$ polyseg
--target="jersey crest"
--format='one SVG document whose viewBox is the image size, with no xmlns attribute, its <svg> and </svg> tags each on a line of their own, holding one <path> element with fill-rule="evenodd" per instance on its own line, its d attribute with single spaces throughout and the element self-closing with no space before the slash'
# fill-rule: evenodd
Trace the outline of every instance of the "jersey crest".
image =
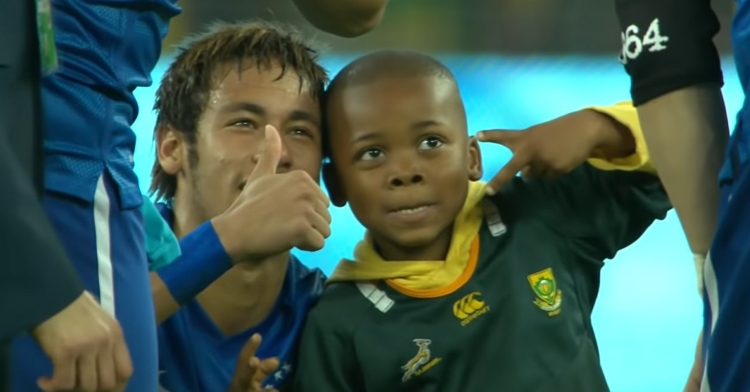
<svg viewBox="0 0 750 392">
<path fill-rule="evenodd" d="M 431 352 L 429 348 L 431 341 L 430 339 L 419 339 L 419 338 L 412 341 L 417 345 L 418 349 L 417 354 L 401 367 L 404 372 L 402 379 L 402 382 L 406 382 L 416 375 L 417 376 L 422 374 L 434 366 L 441 361 L 441 358 L 431 358 Z"/>
<path fill-rule="evenodd" d="M 561 312 L 562 292 L 557 287 L 556 281 L 551 267 L 541 271 L 528 275 L 527 277 L 532 289 L 536 296 L 533 303 L 542 310 L 547 312 L 549 316 L 555 316 Z"/>
</svg>

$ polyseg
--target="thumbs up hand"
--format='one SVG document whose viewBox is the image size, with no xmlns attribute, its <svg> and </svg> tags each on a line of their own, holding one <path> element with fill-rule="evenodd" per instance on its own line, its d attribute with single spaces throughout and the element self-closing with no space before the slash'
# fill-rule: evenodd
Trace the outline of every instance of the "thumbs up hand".
<svg viewBox="0 0 750 392">
<path fill-rule="evenodd" d="M 272 125 L 266 125 L 264 132 L 264 145 L 255 167 L 247 181 L 249 183 L 265 176 L 276 174 L 277 168 L 281 158 L 282 143 L 278 132 Z"/>
<path fill-rule="evenodd" d="M 487 193 L 491 195 L 497 192 L 520 172 L 524 178 L 543 177 L 553 178 L 565 174 L 579 166 L 589 158 L 614 158 L 625 157 L 635 152 L 635 142 L 628 128 L 606 115 L 587 109 L 572 113 L 520 131 L 502 130 L 486 130 L 478 133 L 477 137 L 480 141 L 498 143 L 510 149 L 513 155 L 510 161 L 488 182 Z"/>
<path fill-rule="evenodd" d="M 329 200 L 316 181 L 303 171 L 297 170 L 280 174 L 276 173 L 282 150 L 281 140 L 277 130 L 268 124 L 265 129 L 264 147 L 257 160 L 256 165 L 239 196 L 226 211 L 211 220 L 222 244 L 234 262 L 255 261 L 296 248 L 309 251 L 320 250 L 324 245 L 325 240 L 330 234 L 331 217 L 328 211 Z"/>
</svg>

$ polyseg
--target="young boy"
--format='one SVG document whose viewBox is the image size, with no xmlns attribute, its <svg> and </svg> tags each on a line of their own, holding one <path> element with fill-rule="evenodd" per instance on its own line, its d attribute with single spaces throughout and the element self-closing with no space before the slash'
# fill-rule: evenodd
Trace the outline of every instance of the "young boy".
<svg viewBox="0 0 750 392">
<path fill-rule="evenodd" d="M 349 204 L 358 220 L 367 228 L 366 238 L 355 248 L 355 261 L 342 260 L 317 306 L 310 313 L 302 337 L 295 392 L 386 391 L 543 391 L 600 392 L 608 389 L 600 364 L 590 317 L 597 294 L 602 263 L 638 238 L 655 219 L 662 219 L 671 207 L 657 177 L 637 170 L 647 164 L 647 154 L 640 138 L 636 117 L 624 118 L 616 106 L 604 115 L 588 110 L 610 125 L 614 118 L 629 126 L 634 135 L 615 126 L 601 126 L 594 132 L 573 129 L 558 138 L 562 147 L 577 147 L 588 157 L 594 156 L 629 165 L 630 171 L 601 171 L 586 163 L 556 181 L 515 179 L 494 195 L 486 197 L 480 153 L 476 140 L 468 137 L 465 112 L 455 80 L 445 67 L 428 56 L 410 52 L 382 51 L 360 58 L 343 69 L 332 82 L 325 100 L 331 162 L 324 167 L 324 177 L 334 205 Z M 589 162 L 603 168 L 607 164 L 601 159 Z"/>
</svg>

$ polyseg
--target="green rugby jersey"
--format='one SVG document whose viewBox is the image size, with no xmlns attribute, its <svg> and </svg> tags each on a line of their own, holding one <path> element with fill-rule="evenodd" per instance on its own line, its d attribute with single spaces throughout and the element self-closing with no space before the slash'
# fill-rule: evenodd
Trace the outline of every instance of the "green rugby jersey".
<svg viewBox="0 0 750 392">
<path fill-rule="evenodd" d="M 418 298 L 384 282 L 366 283 L 343 282 L 329 285 L 318 304 L 309 315 L 302 337 L 294 392 L 438 392 L 536 391 L 575 392 L 600 392 L 609 390 L 600 366 L 596 341 L 590 318 L 597 295 L 603 261 L 636 240 L 655 219 L 662 219 L 671 207 L 658 179 L 653 175 L 637 172 L 599 171 L 586 164 L 557 181 L 517 179 L 496 196 L 483 202 L 491 206 L 474 244 L 473 256 L 464 272 L 468 279 L 457 290 L 430 298 Z"/>
</svg>

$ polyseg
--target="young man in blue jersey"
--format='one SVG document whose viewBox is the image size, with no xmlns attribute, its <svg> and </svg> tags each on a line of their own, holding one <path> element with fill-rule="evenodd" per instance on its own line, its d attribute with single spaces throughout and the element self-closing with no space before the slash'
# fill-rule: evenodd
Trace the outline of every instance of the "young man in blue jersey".
<svg viewBox="0 0 750 392">
<path fill-rule="evenodd" d="M 730 140 L 721 88 L 723 81 L 719 56 L 712 39 L 721 26 L 708 1 L 680 1 L 617 0 L 617 9 L 622 31 L 622 61 L 632 80 L 632 93 L 655 164 L 678 213 L 701 275 L 700 290 L 704 298 L 704 325 L 688 390 L 722 392 L 750 390 L 750 315 L 747 304 L 750 288 L 746 282 L 750 277 L 750 139 L 747 128 L 750 124 L 750 102 L 746 99 L 738 115 L 734 132 Z M 746 93 L 750 84 L 750 1 L 736 0 L 737 9 L 731 32 L 737 68 L 741 84 Z"/>
<path fill-rule="evenodd" d="M 292 248 L 319 249 L 329 233 L 328 201 L 317 183 L 321 162 L 322 135 L 319 99 L 328 75 L 316 61 L 318 53 L 295 32 L 261 22 L 240 24 L 219 24 L 188 42 L 167 71 L 157 93 L 155 108 L 158 116 L 156 129 L 157 157 L 153 171 L 152 190 L 163 202 L 158 207 L 181 242 L 182 257 L 151 275 L 158 320 L 160 386 L 169 391 L 226 391 L 232 380 L 241 350 L 255 333 L 264 339 L 257 356 L 278 364 L 262 386 L 281 388 L 294 368 L 296 342 L 307 313 L 321 291 L 324 277 L 320 271 L 308 269 L 289 253 Z M 261 197 L 266 192 L 274 195 L 262 209 L 240 210 L 244 200 Z M 275 226 L 289 227 L 285 233 L 271 229 Z"/>
<path fill-rule="evenodd" d="M 142 199 L 136 176 L 132 169 L 135 136 L 130 127 L 137 117 L 138 107 L 132 92 L 138 87 L 151 85 L 150 74 L 161 53 L 161 41 L 169 29 L 169 20 L 180 12 L 176 0 L 123 0 L 115 2 L 53 0 L 38 2 L 49 6 L 51 2 L 55 44 L 59 66 L 54 74 L 44 78 L 42 85 L 42 98 L 45 109 L 45 209 L 86 289 L 98 299 L 102 308 L 120 322 L 134 365 L 134 375 L 130 381 L 129 390 L 140 392 L 154 391 L 157 383 L 157 358 L 155 322 L 147 268 L 143 224 L 140 209 Z M 357 36 L 374 28 L 382 18 L 387 0 L 294 0 L 295 5 L 313 25 L 325 31 L 342 36 Z M 36 379 L 53 374 L 53 366 L 39 347 L 30 337 L 20 337 L 13 343 L 13 389 L 22 392 L 37 390 Z M 273 242 L 262 242 L 263 235 L 268 235 L 264 227 L 256 226 L 242 229 L 247 246 L 256 246 L 261 254 L 277 244 Z M 238 210 L 262 210 L 268 206 L 261 201 L 265 198 L 275 199 L 275 193 L 267 191 L 238 201 Z M 77 388 L 82 386 L 79 376 L 84 368 L 96 376 L 95 389 L 101 384 L 96 364 L 83 360 L 72 369 Z M 225 264 L 218 263 L 215 269 L 227 268 Z"/>
</svg>

